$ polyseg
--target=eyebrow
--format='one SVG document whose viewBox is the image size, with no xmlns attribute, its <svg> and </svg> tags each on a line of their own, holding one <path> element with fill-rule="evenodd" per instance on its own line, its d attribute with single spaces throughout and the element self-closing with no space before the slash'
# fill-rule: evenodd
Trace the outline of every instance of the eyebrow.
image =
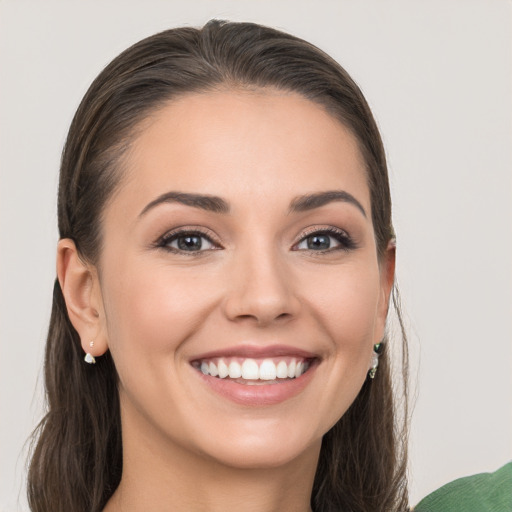
<svg viewBox="0 0 512 512">
<path fill-rule="evenodd" d="M 140 218 L 150 210 L 159 205 L 165 203 L 178 203 L 212 212 L 225 214 L 229 213 L 230 208 L 228 203 L 222 198 L 215 196 L 190 193 L 176 192 L 169 192 L 161 195 L 151 202 L 143 209 L 139 215 Z"/>
<path fill-rule="evenodd" d="M 367 217 L 366 211 L 360 202 L 348 192 L 341 190 L 333 190 L 329 191 L 303 195 L 296 198 L 291 202 L 290 208 L 290 212 L 302 212 L 321 207 L 329 203 L 339 201 L 348 203 L 353 205 L 359 209 L 365 218 Z"/>
<path fill-rule="evenodd" d="M 230 212 L 230 207 L 228 202 L 217 196 L 170 191 L 161 195 L 144 207 L 139 215 L 139 219 L 150 210 L 161 204 L 170 203 L 178 203 L 200 209 L 216 213 L 227 214 Z M 367 216 L 366 211 L 359 201 L 348 192 L 341 190 L 331 190 L 298 196 L 292 200 L 290 204 L 289 213 L 298 212 L 302 212 L 318 208 L 332 202 L 345 202 L 353 205 L 359 209 L 365 218 Z"/>
</svg>

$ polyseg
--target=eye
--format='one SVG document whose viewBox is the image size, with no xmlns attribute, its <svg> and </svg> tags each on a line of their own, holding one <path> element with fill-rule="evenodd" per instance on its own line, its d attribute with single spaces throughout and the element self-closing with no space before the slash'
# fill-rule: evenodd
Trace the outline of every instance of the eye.
<svg viewBox="0 0 512 512">
<path fill-rule="evenodd" d="M 292 248 L 295 250 L 303 250 L 321 252 L 327 252 L 337 250 L 349 250 L 356 247 L 355 243 L 345 231 L 338 229 L 330 228 L 311 232 L 304 237 Z"/>
<path fill-rule="evenodd" d="M 210 237 L 205 234 L 198 231 L 186 231 L 182 230 L 169 233 L 163 236 L 157 244 L 160 247 L 175 253 L 199 253 L 220 248 L 219 246 L 212 241 Z"/>
</svg>

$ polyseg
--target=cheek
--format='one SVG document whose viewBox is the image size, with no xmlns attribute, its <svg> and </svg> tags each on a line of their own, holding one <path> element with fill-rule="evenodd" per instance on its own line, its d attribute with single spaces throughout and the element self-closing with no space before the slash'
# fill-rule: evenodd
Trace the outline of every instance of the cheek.
<svg viewBox="0 0 512 512">
<path fill-rule="evenodd" d="M 172 272 L 165 265 L 147 266 L 142 261 L 117 267 L 111 280 L 106 279 L 105 288 L 109 292 L 104 298 L 110 348 L 117 363 L 116 353 L 120 351 L 142 352 L 146 355 L 174 351 L 194 332 L 198 329 L 215 300 L 214 294 L 215 286 L 210 286 L 204 275 L 200 277 L 192 271 Z"/>
<path fill-rule="evenodd" d="M 362 350 L 366 353 L 376 337 L 377 316 L 380 292 L 378 265 L 354 262 L 316 275 L 314 280 L 307 279 L 309 284 L 304 284 L 303 300 L 307 302 L 313 313 L 325 330 L 338 350 Z"/>
<path fill-rule="evenodd" d="M 334 425 L 347 410 L 358 394 L 366 378 L 370 363 L 373 345 L 379 337 L 377 317 L 380 292 L 378 266 L 370 264 L 359 264 L 355 262 L 329 270 L 328 275 L 317 274 L 314 287 L 308 279 L 309 284 L 303 296 L 315 325 L 323 330 L 324 337 L 328 342 L 328 355 L 325 359 L 325 373 L 324 392 L 317 404 L 319 409 L 325 411 L 326 422 L 322 425 L 326 430 Z"/>
</svg>

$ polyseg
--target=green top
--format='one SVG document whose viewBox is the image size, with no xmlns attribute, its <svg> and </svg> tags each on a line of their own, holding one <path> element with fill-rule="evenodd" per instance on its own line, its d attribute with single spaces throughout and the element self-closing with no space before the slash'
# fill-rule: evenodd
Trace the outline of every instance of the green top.
<svg viewBox="0 0 512 512">
<path fill-rule="evenodd" d="M 458 479 L 442 487 L 425 498 L 412 510 L 416 512 L 512 512 L 512 461 L 493 473 L 484 473 Z"/>
</svg>

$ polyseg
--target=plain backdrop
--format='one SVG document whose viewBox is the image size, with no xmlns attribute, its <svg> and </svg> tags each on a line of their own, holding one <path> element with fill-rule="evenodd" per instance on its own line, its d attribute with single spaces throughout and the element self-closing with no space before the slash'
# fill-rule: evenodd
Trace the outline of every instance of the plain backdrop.
<svg viewBox="0 0 512 512">
<path fill-rule="evenodd" d="M 26 439 L 42 415 L 41 367 L 55 271 L 56 221 L 56 189 L 60 153 L 72 115 L 92 79 L 120 51 L 145 36 L 177 25 L 203 25 L 210 17 L 254 21 L 280 28 L 309 40 L 335 57 L 360 84 L 377 118 L 388 153 L 394 202 L 394 217 L 398 238 L 398 273 L 410 336 L 413 391 L 417 392 L 410 446 L 411 503 L 454 477 L 496 469 L 512 457 L 512 149 L 512 2 L 503 0 L 374 0 L 307 1 L 303 0 L 102 1 L 0 0 L 0 337 L 0 512 L 27 511 L 24 486 Z"/>
</svg>

